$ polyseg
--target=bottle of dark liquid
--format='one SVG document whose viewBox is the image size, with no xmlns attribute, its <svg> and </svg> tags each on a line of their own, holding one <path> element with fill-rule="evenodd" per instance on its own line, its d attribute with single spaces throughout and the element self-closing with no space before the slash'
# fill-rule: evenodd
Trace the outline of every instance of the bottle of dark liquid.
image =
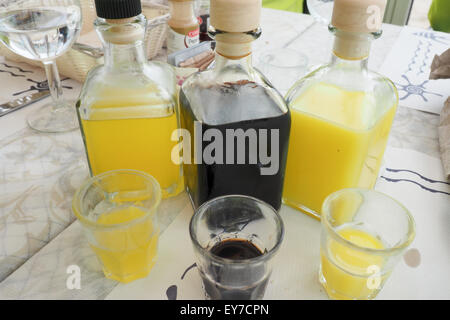
<svg viewBox="0 0 450 320">
<path fill-rule="evenodd" d="M 215 67 L 210 70 L 195 74 L 185 81 L 180 91 L 181 126 L 189 132 L 191 144 L 183 144 L 185 184 L 195 208 L 208 200 L 222 195 L 237 194 L 252 196 L 268 203 L 278 210 L 281 204 L 281 199 L 291 123 L 290 113 L 281 95 L 270 84 L 261 73 L 253 68 L 251 61 L 251 43 L 260 36 L 259 22 L 261 2 L 257 0 L 242 2 L 238 6 L 226 0 L 211 0 L 210 35 L 216 39 L 216 52 Z M 184 136 L 183 143 L 187 140 Z"/>
</svg>

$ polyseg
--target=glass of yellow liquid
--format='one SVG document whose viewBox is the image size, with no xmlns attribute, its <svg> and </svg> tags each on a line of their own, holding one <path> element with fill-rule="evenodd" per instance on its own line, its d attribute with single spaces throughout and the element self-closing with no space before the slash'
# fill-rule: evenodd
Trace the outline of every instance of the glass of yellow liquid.
<svg viewBox="0 0 450 320">
<path fill-rule="evenodd" d="M 74 213 L 82 225 L 90 245 L 99 259 L 106 277 L 125 283 L 147 276 L 156 261 L 159 232 L 157 217 L 157 209 L 161 200 L 161 189 L 157 180 L 148 174 L 139 171 L 122 169 L 110 171 L 88 179 L 83 184 L 75 194 L 73 201 L 73 209 Z"/>
<path fill-rule="evenodd" d="M 319 279 L 330 298 L 342 300 L 365 300 L 375 298 L 382 288 L 401 256 L 414 239 L 415 235 L 415 226 L 414 219 L 406 208 L 391 197 L 369 189 L 343 189 L 328 196 L 322 207 L 321 264 L 319 274 Z"/>
</svg>

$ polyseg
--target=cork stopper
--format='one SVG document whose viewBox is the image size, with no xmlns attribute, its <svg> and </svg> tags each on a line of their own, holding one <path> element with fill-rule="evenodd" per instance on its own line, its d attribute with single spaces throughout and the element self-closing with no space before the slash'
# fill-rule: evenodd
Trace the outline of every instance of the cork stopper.
<svg viewBox="0 0 450 320">
<path fill-rule="evenodd" d="M 210 24 L 217 30 L 228 32 L 240 33 L 254 30 L 260 26 L 260 19 L 262 3 L 262 0 L 211 0 L 210 15 Z"/>
<path fill-rule="evenodd" d="M 251 31 L 255 31 L 259 28 L 262 3 L 262 0 L 211 0 L 210 17 L 210 24 L 216 30 L 221 32 L 215 35 L 216 45 L 216 52 L 229 59 L 241 59 L 251 54 L 252 48 L 252 43 L 261 33 L 251 33 Z"/>
<path fill-rule="evenodd" d="M 139 16 L 135 17 L 119 19 L 105 19 L 106 25 L 102 23 L 100 27 L 97 31 L 100 33 L 102 38 L 107 42 L 120 45 L 125 45 L 130 44 L 137 41 L 143 41 L 145 33 L 145 28 L 146 20 L 144 16 Z"/>
<path fill-rule="evenodd" d="M 387 1 L 388 0 L 334 0 L 334 6 L 332 20 L 331 24 L 338 29 L 344 31 L 353 32 L 370 33 L 379 31 L 381 28 Z"/>
<path fill-rule="evenodd" d="M 123 45 L 127 44 L 132 43 L 139 40 L 143 40 L 145 30 L 140 25 L 134 24 L 121 24 L 120 22 L 109 20 L 109 24 L 115 23 L 116 25 L 111 27 L 105 32 L 103 34 L 105 41 L 116 44 Z"/>
</svg>

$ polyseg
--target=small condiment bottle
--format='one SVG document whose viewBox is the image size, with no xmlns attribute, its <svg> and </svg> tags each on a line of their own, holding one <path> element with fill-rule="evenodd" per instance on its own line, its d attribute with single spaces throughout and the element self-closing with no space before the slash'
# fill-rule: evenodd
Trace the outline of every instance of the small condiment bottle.
<svg viewBox="0 0 450 320">
<path fill-rule="evenodd" d="M 200 42 L 209 41 L 213 40 L 209 37 L 208 33 L 208 29 L 210 24 L 210 0 L 197 0 L 197 14 L 200 26 Z"/>
<path fill-rule="evenodd" d="M 193 0 L 169 0 L 170 14 L 171 16 L 168 22 L 169 27 L 167 37 L 167 44 L 168 54 L 176 52 L 195 45 L 199 43 L 199 22 L 195 14 L 193 3 Z"/>
</svg>

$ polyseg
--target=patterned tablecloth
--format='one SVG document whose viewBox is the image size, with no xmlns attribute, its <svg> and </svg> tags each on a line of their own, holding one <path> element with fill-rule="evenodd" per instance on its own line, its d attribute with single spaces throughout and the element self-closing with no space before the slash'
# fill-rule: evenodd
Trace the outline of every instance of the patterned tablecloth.
<svg viewBox="0 0 450 320">
<path fill-rule="evenodd" d="M 0 118 L 0 299 L 34 298 L 89 299 L 104 299 L 113 291 L 112 297 L 122 297 L 130 290 L 125 286 L 117 286 L 116 282 L 104 278 L 96 259 L 83 237 L 81 227 L 74 219 L 70 206 L 73 193 L 88 173 L 82 142 L 79 131 L 60 134 L 39 134 L 25 127 L 25 116 L 31 112 L 38 112 L 39 106 L 49 100 L 45 100 Z M 259 64 L 258 55 L 266 49 L 286 47 L 300 51 L 308 56 L 310 65 L 327 62 L 331 46 L 331 37 L 324 26 L 317 24 L 308 16 L 265 9 L 262 20 L 263 36 L 255 45 L 255 65 Z M 439 153 L 437 134 L 438 116 L 400 106 L 393 127 L 389 146 L 416 150 L 438 159 Z M 27 65 L 0 60 L 0 104 L 30 92 L 46 89 L 45 75 L 42 70 Z M 372 69 L 378 70 L 399 36 L 401 28 L 385 24 L 383 37 L 374 43 L 370 64 Z M 183 194 L 169 202 L 163 203 L 161 210 L 165 228 L 181 213 L 191 210 L 187 195 Z M 72 265 L 81 266 L 83 283 L 81 290 L 67 290 L 67 268 Z M 80 84 L 69 79 L 63 81 L 65 93 L 73 98 L 78 95 Z M 292 291 L 292 298 L 306 297 Z M 450 286 L 448 274 L 442 279 Z M 146 298 L 142 296 L 129 294 L 136 298 Z"/>
</svg>

